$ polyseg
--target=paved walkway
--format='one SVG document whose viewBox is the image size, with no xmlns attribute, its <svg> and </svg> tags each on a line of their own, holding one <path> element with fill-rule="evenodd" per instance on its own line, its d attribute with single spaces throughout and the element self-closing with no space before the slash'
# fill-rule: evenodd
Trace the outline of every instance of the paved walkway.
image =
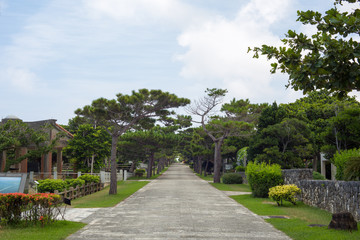
<svg viewBox="0 0 360 240">
<path fill-rule="evenodd" d="M 214 188 L 206 182 L 196 177 L 188 167 L 180 164 L 174 164 L 161 177 L 148 184 L 123 202 L 112 208 L 105 208 L 97 211 L 83 220 L 89 224 L 79 231 L 67 238 L 68 240 L 79 239 L 136 239 L 147 240 L 164 239 L 168 240 L 175 239 L 277 239 L 290 239 L 283 233 L 275 229 L 261 218 L 233 200 L 224 193 Z"/>
</svg>

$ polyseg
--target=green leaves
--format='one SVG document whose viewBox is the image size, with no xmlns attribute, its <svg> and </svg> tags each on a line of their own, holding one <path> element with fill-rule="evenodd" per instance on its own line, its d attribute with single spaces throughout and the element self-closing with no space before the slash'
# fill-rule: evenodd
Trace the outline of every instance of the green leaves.
<svg viewBox="0 0 360 240">
<path fill-rule="evenodd" d="M 278 71 L 289 74 L 289 86 L 296 90 L 301 90 L 305 93 L 320 89 L 327 89 L 335 93 L 340 97 L 344 97 L 349 92 L 353 90 L 360 90 L 360 70 L 358 56 L 360 49 L 359 43 L 348 36 L 359 36 L 360 30 L 360 10 L 355 8 L 352 12 L 339 12 L 337 8 L 332 8 L 326 12 L 324 16 L 318 12 L 310 11 L 298 11 L 298 21 L 305 25 L 307 24 L 316 25 L 318 32 L 310 37 L 303 34 L 290 30 L 286 33 L 286 38 L 281 40 L 285 45 L 277 48 L 272 46 L 264 45 L 260 48 L 256 46 L 253 50 L 255 59 L 259 57 L 259 54 L 266 55 L 268 59 L 275 59 L 277 63 L 272 63 L 271 73 Z M 341 4 L 341 1 L 336 1 L 335 4 Z M 353 3 L 357 1 L 347 1 Z"/>
</svg>

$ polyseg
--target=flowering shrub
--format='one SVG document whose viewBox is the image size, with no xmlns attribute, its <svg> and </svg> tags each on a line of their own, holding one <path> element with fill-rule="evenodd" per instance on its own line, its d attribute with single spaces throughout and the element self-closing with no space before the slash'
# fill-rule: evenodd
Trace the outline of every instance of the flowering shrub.
<svg viewBox="0 0 360 240">
<path fill-rule="evenodd" d="M 16 224 L 22 220 L 35 223 L 41 220 L 41 224 L 48 223 L 54 221 L 60 212 L 53 209 L 56 208 L 62 203 L 60 195 L 42 193 L 34 194 L 12 193 L 8 193 L 6 194 L 0 194 L 0 218 L 2 223 L 12 224 Z"/>
<path fill-rule="evenodd" d="M 297 186 L 293 184 L 288 184 L 290 185 L 281 185 L 273 187 L 269 189 L 269 197 L 277 202 L 278 206 L 281 206 L 283 200 L 288 201 L 295 205 L 296 205 L 296 195 L 301 193 L 301 191 Z"/>
</svg>

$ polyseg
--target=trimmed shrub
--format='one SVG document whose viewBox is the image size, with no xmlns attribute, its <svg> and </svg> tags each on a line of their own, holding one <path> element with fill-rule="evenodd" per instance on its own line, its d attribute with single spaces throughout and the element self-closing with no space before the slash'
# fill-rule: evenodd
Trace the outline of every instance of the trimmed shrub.
<svg viewBox="0 0 360 240">
<path fill-rule="evenodd" d="M 246 173 L 247 179 L 252 190 L 252 195 L 255 197 L 261 197 L 263 198 L 268 197 L 269 189 L 274 186 L 281 185 L 283 182 L 282 174 L 280 165 L 276 164 L 269 165 L 264 162 L 260 163 L 255 163 L 249 162 L 246 168 Z"/>
<path fill-rule="evenodd" d="M 59 195 L 42 193 L 34 194 L 12 193 L 8 193 L 6 194 L 0 194 L 0 216 L 1 224 L 9 224 L 11 225 L 19 223 L 23 219 L 28 223 L 35 223 L 41 222 L 41 224 L 49 223 L 56 220 L 56 218 L 60 211 L 54 211 L 53 208 L 57 208 L 61 203 L 61 198 Z"/>
<path fill-rule="evenodd" d="M 313 171 L 313 179 L 316 180 L 326 180 L 325 176 L 319 173 L 320 172 Z"/>
<path fill-rule="evenodd" d="M 99 183 L 100 181 L 100 177 L 98 176 L 96 176 L 88 174 L 83 174 L 85 175 L 81 175 L 78 179 L 84 180 L 86 185 L 87 184 L 94 182 L 95 183 Z"/>
<path fill-rule="evenodd" d="M 83 180 L 79 178 L 75 179 L 67 179 L 65 180 L 66 188 L 67 189 L 69 189 L 71 187 L 76 188 L 77 186 L 81 186 L 85 184 L 85 180 Z"/>
<path fill-rule="evenodd" d="M 273 187 L 269 189 L 269 198 L 270 198 L 277 202 L 278 206 L 280 206 L 283 204 L 283 200 L 288 201 L 295 205 L 296 205 L 296 199 L 297 201 L 296 195 L 301 193 L 301 191 L 297 186 L 293 184 L 288 184 L 290 185 L 282 185 Z"/>
<path fill-rule="evenodd" d="M 135 172 L 135 177 L 141 177 L 145 174 L 146 170 L 144 169 L 136 169 Z"/>
<path fill-rule="evenodd" d="M 240 174 L 234 173 L 226 173 L 228 174 L 224 174 L 222 178 L 222 182 L 225 184 L 242 184 L 243 180 Z"/>
<path fill-rule="evenodd" d="M 242 166 L 236 166 L 235 169 L 236 172 L 244 172 L 246 169 L 246 167 Z"/>
<path fill-rule="evenodd" d="M 65 187 L 66 189 L 66 184 L 63 180 L 59 179 L 46 179 L 44 180 L 39 180 L 38 191 L 38 192 L 42 193 L 51 192 L 49 193 L 54 193 L 55 190 L 57 190 L 60 192 L 64 191 Z"/>
</svg>

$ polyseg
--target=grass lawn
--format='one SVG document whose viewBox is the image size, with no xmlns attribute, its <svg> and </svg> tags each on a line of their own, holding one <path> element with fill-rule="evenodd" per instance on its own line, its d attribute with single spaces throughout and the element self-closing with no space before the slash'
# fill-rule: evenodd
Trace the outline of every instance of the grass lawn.
<svg viewBox="0 0 360 240">
<path fill-rule="evenodd" d="M 112 207 L 114 206 L 128 197 L 144 186 L 150 182 L 146 181 L 119 181 L 117 184 L 117 195 L 109 195 L 109 186 L 100 191 L 93 194 L 89 195 L 71 201 L 72 207 L 79 208 L 91 208 L 108 207 Z"/>
<path fill-rule="evenodd" d="M 0 239 L 3 240 L 59 240 L 64 239 L 71 234 L 75 232 L 85 226 L 87 224 L 77 222 L 63 221 L 56 221 L 58 222 L 41 227 L 40 225 L 36 226 L 21 227 L 17 226 L 12 227 L 8 226 L 4 227 L 0 227 Z"/>
<path fill-rule="evenodd" d="M 206 177 L 197 173 L 196 174 L 196 175 L 206 181 L 213 181 L 213 175 L 207 175 Z"/>
<path fill-rule="evenodd" d="M 222 191 L 232 191 L 247 192 L 251 193 L 251 190 L 248 184 L 232 184 L 214 183 L 209 183 L 213 186 L 218 189 Z"/>
<path fill-rule="evenodd" d="M 162 175 L 168 168 L 169 167 L 165 167 L 160 173 L 161 174 L 156 174 L 149 178 L 150 179 L 150 180 L 155 179 Z M 144 180 L 148 179 L 147 177 L 146 179 L 146 174 L 145 172 L 144 176 L 140 177 L 136 177 L 134 176 L 127 179 L 129 180 Z"/>
<path fill-rule="evenodd" d="M 308 240 L 312 239 L 317 240 L 326 239 L 360 239 L 360 231 L 350 232 L 349 231 L 331 230 L 326 227 L 331 222 L 331 213 L 314 207 L 311 207 L 299 202 L 295 206 L 285 201 L 284 206 L 278 207 L 276 202 L 266 198 L 254 198 L 250 195 L 231 196 L 231 197 L 258 215 L 273 216 L 286 216 L 291 219 L 278 219 L 280 218 L 267 219 L 266 221 L 292 238 L 296 240 Z M 316 224 L 327 225 L 322 227 L 309 227 L 310 224 Z M 360 229 L 360 223 L 358 223 L 358 228 Z"/>
</svg>

